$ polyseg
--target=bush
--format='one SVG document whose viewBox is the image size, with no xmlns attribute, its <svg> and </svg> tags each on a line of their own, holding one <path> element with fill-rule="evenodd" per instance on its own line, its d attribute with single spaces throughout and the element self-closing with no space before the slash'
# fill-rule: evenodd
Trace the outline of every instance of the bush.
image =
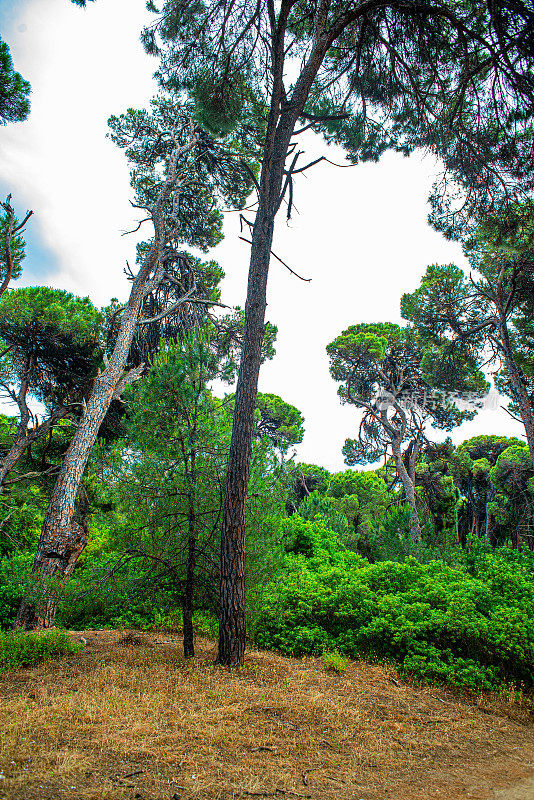
<svg viewBox="0 0 534 800">
<path fill-rule="evenodd" d="M 257 645 L 295 656 L 335 649 L 352 657 L 367 657 L 396 661 L 404 672 L 472 689 L 497 688 L 507 683 L 534 685 L 534 589 L 527 557 L 510 556 L 506 551 L 477 555 L 478 563 L 471 559 L 471 574 L 464 568 L 453 568 L 438 560 L 423 564 L 410 557 L 404 563 L 382 562 L 371 564 L 361 556 L 345 552 L 334 565 L 298 560 L 298 569 L 291 571 L 266 595 L 263 610 L 255 620 L 254 633 Z"/>
<path fill-rule="evenodd" d="M 344 672 L 348 663 L 349 659 L 341 655 L 338 651 L 334 650 L 335 651 L 327 651 L 323 653 L 322 660 L 327 670 L 335 672 L 339 674 Z"/>
<path fill-rule="evenodd" d="M 14 555 L 6 557 L 0 560 L 0 630 L 11 629 L 24 591 L 24 587 L 32 565 L 34 557 L 32 553 L 26 552 L 20 552 Z"/>
<path fill-rule="evenodd" d="M 73 641 L 67 633 L 60 631 L 50 631 L 42 634 L 15 632 L 0 633 L 0 667 L 6 669 L 15 669 L 30 666 L 39 662 L 46 661 L 58 656 L 77 652 L 82 648 L 82 644 Z"/>
</svg>

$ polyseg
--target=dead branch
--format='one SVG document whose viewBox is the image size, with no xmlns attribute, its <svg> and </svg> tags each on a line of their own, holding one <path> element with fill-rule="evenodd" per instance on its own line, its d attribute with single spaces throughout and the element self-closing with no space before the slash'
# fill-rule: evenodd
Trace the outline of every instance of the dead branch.
<svg viewBox="0 0 534 800">
<path fill-rule="evenodd" d="M 289 267 L 286 262 L 285 262 L 279 257 L 271 250 L 271 255 L 276 259 L 284 266 L 288 269 L 289 272 L 301 280 L 305 282 L 311 282 L 312 279 L 308 279 L 301 276 Z M 247 243 L 252 244 L 252 242 L 244 237 L 240 236 L 239 238 Z"/>
</svg>

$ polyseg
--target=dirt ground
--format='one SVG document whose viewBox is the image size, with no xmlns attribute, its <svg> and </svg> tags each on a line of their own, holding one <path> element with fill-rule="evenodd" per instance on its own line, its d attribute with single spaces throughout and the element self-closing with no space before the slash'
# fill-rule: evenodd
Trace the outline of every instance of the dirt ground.
<svg viewBox="0 0 534 800">
<path fill-rule="evenodd" d="M 178 634 L 116 631 L 87 631 L 80 634 L 87 643 L 81 652 L 40 666 L 0 676 L 0 798 L 6 800 L 221 800 L 256 798 L 340 800 L 534 800 L 534 718 L 530 709 L 503 696 L 485 695 L 474 697 L 435 686 L 420 686 L 403 680 L 391 667 L 351 661 L 342 675 L 328 671 L 320 658 L 290 659 L 264 652 L 248 652 L 244 668 L 231 671 L 214 665 L 214 643 L 199 638 L 195 661 L 183 661 Z"/>
</svg>

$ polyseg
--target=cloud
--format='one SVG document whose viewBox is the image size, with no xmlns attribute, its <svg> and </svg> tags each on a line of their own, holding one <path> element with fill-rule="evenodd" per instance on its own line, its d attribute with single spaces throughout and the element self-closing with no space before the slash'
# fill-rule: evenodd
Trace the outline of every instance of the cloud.
<svg viewBox="0 0 534 800">
<path fill-rule="evenodd" d="M 124 297 L 129 288 L 122 271 L 126 260 L 134 261 L 136 238 L 120 236 L 139 216 L 131 207 L 128 168 L 123 154 L 106 137 L 108 116 L 131 107 L 146 107 L 156 88 L 151 76 L 158 63 L 144 54 L 139 41 L 140 30 L 150 17 L 142 0 L 101 0 L 82 11 L 66 0 L 5 0 L 0 6 L 2 28 L 17 67 L 32 84 L 32 112 L 27 122 L 0 129 L 1 178 L 20 210 L 35 209 L 31 234 L 40 255 L 41 274 L 35 252 L 26 278 L 64 288 L 104 304 L 113 296 Z M 298 457 L 336 469 L 343 468 L 341 448 L 346 437 L 356 434 L 358 415 L 354 409 L 340 406 L 329 372 L 325 347 L 342 329 L 357 321 L 398 321 L 400 294 L 416 287 L 428 263 L 465 263 L 458 245 L 446 241 L 426 224 L 426 201 L 437 164 L 417 153 L 408 159 L 389 152 L 377 163 L 340 170 L 323 162 L 297 178 L 293 219 L 287 223 L 280 211 L 273 250 L 299 273 L 314 280 L 303 284 L 273 258 L 270 272 L 267 317 L 279 327 L 276 359 L 262 367 L 260 389 L 277 393 L 302 410 L 306 419 L 306 435 Z M 223 287 L 225 303 L 245 305 L 249 247 L 239 239 L 239 214 L 227 214 L 225 241 L 210 255 L 219 260 L 227 275 Z M 456 442 L 483 431 L 521 435 L 521 428 L 500 411 L 485 411 L 453 434 Z M 323 142 L 309 135 L 303 143 L 309 161 L 325 151 Z M 343 152 L 332 147 L 329 157 L 343 163 Z"/>
</svg>

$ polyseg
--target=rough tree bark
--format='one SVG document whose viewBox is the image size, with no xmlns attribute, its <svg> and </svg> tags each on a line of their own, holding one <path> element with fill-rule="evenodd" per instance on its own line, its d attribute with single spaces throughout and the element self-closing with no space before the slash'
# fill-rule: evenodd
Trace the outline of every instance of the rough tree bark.
<svg viewBox="0 0 534 800">
<path fill-rule="evenodd" d="M 399 478 L 402 484 L 405 494 L 407 502 L 410 508 L 410 536 L 413 542 L 421 540 L 421 533 L 420 522 L 416 504 L 415 485 L 407 470 L 402 457 L 400 442 L 398 439 L 392 439 L 391 443 L 393 456 Z"/>
<path fill-rule="evenodd" d="M 498 316 L 498 328 L 501 341 L 501 348 L 513 389 L 514 394 L 514 398 L 519 407 L 521 419 L 524 425 L 531 460 L 534 468 L 534 417 L 529 396 L 525 383 L 519 370 L 514 356 L 509 334 L 507 322 L 507 317 L 500 298 L 496 305 Z"/>
<path fill-rule="evenodd" d="M 34 587 L 44 586 L 46 591 L 46 576 L 61 580 L 71 575 L 77 560 L 86 545 L 86 527 L 76 517 L 76 500 L 85 468 L 101 424 L 114 397 L 119 397 L 126 387 L 141 376 L 142 366 L 124 375 L 124 370 L 144 297 L 162 280 L 163 264 L 161 257 L 171 237 L 163 218 L 163 209 L 172 192 L 179 188 L 178 159 L 193 147 L 196 141 L 194 136 L 190 142 L 180 148 L 177 144 L 171 157 L 164 184 L 151 211 L 151 217 L 154 227 L 154 238 L 149 251 L 133 283 L 129 299 L 122 313 L 121 322 L 114 350 L 105 368 L 95 379 L 92 391 L 59 473 L 46 514 L 33 566 L 28 595 L 21 603 L 15 622 L 15 628 L 29 629 L 53 626 L 57 600 L 37 597 Z"/>
<path fill-rule="evenodd" d="M 196 496 L 197 489 L 196 482 L 197 478 L 196 471 L 196 443 L 198 408 L 198 396 L 197 399 L 193 426 L 190 439 L 192 445 L 187 457 L 185 453 L 185 444 L 182 439 L 182 447 L 184 454 L 184 462 L 186 469 L 186 479 L 188 487 L 188 531 L 186 577 L 183 590 L 182 610 L 183 618 L 183 640 L 184 658 L 189 659 L 194 657 L 193 603 L 195 586 L 197 550 L 197 519 Z"/>
<path fill-rule="evenodd" d="M 314 43 L 309 57 L 296 83 L 290 99 L 286 100 L 283 87 L 284 41 L 287 19 L 293 3 L 283 1 L 277 23 L 273 31 L 273 86 L 258 193 L 258 206 L 252 236 L 242 352 L 237 385 L 222 523 L 221 542 L 219 643 L 217 663 L 227 666 L 238 666 L 243 663 L 246 643 L 245 598 L 245 510 L 251 458 L 254 414 L 264 332 L 267 283 L 276 214 L 282 201 L 282 187 L 288 150 L 297 120 L 303 111 L 312 84 L 328 48 L 340 32 L 336 27 L 325 33 L 325 25 L 329 7 L 329 0 L 321 0 L 316 13 Z"/>
</svg>

